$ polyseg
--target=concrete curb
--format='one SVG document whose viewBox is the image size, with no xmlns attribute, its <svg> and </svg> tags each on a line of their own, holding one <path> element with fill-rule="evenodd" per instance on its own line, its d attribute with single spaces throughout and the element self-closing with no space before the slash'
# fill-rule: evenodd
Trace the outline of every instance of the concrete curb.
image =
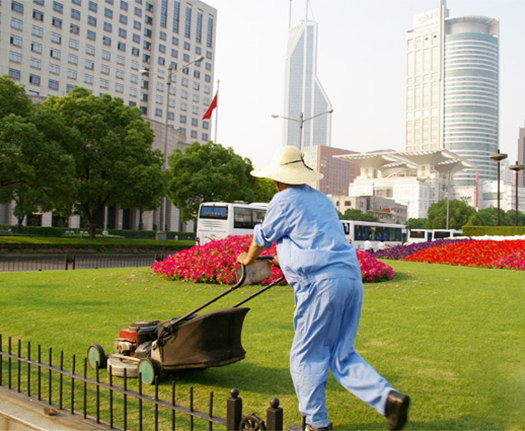
<svg viewBox="0 0 525 431">
<path fill-rule="evenodd" d="M 11 431 L 31 431 L 35 430 L 44 431 L 86 431 L 107 430 L 111 427 L 102 424 L 98 424 L 94 421 L 84 419 L 77 415 L 72 415 L 68 412 L 63 410 L 50 415 L 48 411 L 54 407 L 45 403 L 4 387 L 0 387 L 0 430 Z"/>
</svg>

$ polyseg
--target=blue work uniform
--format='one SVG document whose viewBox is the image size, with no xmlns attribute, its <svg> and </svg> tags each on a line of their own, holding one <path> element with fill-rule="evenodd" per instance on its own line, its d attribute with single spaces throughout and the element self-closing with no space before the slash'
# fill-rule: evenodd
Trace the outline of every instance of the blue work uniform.
<svg viewBox="0 0 525 431">
<path fill-rule="evenodd" d="M 328 416 L 325 401 L 325 388 L 329 367 L 338 382 L 353 394 L 376 409 L 380 414 L 385 415 L 386 400 L 392 388 L 355 350 L 354 345 L 360 317 L 363 295 L 363 288 L 360 269 L 355 250 L 347 241 L 340 221 L 333 205 L 325 195 L 307 185 L 290 186 L 274 196 L 269 205 L 263 222 L 255 227 L 254 240 L 260 247 L 269 248 L 275 241 L 281 269 L 294 292 L 295 300 L 294 324 L 295 334 L 290 354 L 290 369 L 299 403 L 299 409 L 308 424 L 318 428 L 328 426 Z"/>
</svg>

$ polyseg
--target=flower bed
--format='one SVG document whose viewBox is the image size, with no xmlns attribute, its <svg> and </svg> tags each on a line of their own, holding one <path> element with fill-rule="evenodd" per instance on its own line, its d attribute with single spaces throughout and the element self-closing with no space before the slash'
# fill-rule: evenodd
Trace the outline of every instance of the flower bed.
<svg viewBox="0 0 525 431">
<path fill-rule="evenodd" d="M 433 263 L 443 263 L 453 265 L 472 266 L 519 270 L 525 270 L 525 240 L 506 240 L 502 241 L 488 240 L 471 240 L 462 242 L 452 243 L 427 248 L 417 252 L 405 258 L 405 260 L 411 261 Z"/>
<path fill-rule="evenodd" d="M 235 269 L 238 265 L 235 260 L 239 254 L 247 251 L 252 240 L 252 234 L 243 236 L 231 236 L 225 239 L 212 241 L 202 246 L 196 246 L 169 256 L 164 260 L 153 264 L 152 271 L 161 277 L 170 280 L 178 280 L 182 281 L 225 284 L 232 284 L 236 282 Z M 375 282 L 389 280 L 393 278 L 394 273 L 392 268 L 366 253 L 356 250 L 358 259 L 360 265 L 363 282 Z M 263 280 L 262 284 L 266 284 L 282 275 L 281 270 L 273 266 L 271 279 Z M 271 248 L 264 251 L 263 255 L 276 256 L 276 247 L 274 243 Z"/>
</svg>

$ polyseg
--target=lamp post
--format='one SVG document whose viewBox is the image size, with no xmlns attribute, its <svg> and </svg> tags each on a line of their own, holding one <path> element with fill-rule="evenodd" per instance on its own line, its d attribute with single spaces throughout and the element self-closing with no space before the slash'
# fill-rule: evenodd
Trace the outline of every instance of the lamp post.
<svg viewBox="0 0 525 431">
<path fill-rule="evenodd" d="M 508 168 L 514 171 L 515 171 L 515 204 L 516 218 L 515 225 L 518 226 L 518 176 L 520 171 L 524 169 L 524 165 L 519 165 L 517 160 L 515 165 L 508 166 L 510 167 Z"/>
<path fill-rule="evenodd" d="M 180 71 L 185 69 L 192 64 L 204 60 L 204 56 L 199 56 L 199 57 L 177 69 L 174 71 L 170 63 L 166 74 L 162 74 L 145 70 L 140 70 L 140 73 L 144 75 L 151 73 L 162 78 L 167 78 L 166 94 L 165 125 L 163 161 L 163 172 L 166 172 L 167 158 L 168 125 L 169 114 L 168 116 L 169 102 L 169 91 L 171 84 L 173 75 L 174 75 Z M 167 205 L 165 201 L 166 197 L 162 195 L 159 211 L 159 227 L 156 233 L 156 239 L 164 242 L 167 238 L 164 223 L 165 225 L 165 213 Z"/>
<path fill-rule="evenodd" d="M 497 161 L 497 207 L 498 211 L 497 218 L 497 226 L 500 226 L 500 162 L 505 159 L 507 158 L 507 154 L 500 153 L 500 152 L 499 148 L 496 153 L 490 155 L 490 158 L 496 161 Z"/>
<path fill-rule="evenodd" d="M 299 123 L 300 132 L 299 141 L 299 148 L 301 151 L 303 150 L 302 145 L 303 126 L 305 122 L 325 114 L 331 114 L 333 111 L 333 109 L 330 110 L 325 112 L 320 113 L 305 119 L 303 113 L 301 113 L 299 119 L 296 119 L 278 115 L 272 114 L 272 118 L 281 118 Z"/>
</svg>

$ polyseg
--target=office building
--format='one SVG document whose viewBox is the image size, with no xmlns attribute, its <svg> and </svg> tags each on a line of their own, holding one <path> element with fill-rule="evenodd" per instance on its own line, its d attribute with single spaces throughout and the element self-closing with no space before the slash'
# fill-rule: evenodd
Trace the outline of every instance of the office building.
<svg viewBox="0 0 525 431">
<path fill-rule="evenodd" d="M 308 20 L 307 16 L 304 21 L 289 29 L 286 59 L 284 116 L 288 118 L 283 121 L 283 145 L 294 145 L 302 149 L 312 145 L 331 146 L 331 115 L 327 112 L 332 110 L 331 103 L 317 76 L 317 44 L 318 26 L 316 22 Z"/>
<path fill-rule="evenodd" d="M 334 157 L 332 156 L 348 154 L 355 154 L 355 152 L 337 148 L 317 145 L 307 147 L 303 148 L 305 164 L 325 176 L 314 185 L 316 189 L 327 195 L 346 195 L 349 185 L 359 174 L 359 166 Z"/>
<path fill-rule="evenodd" d="M 406 32 L 406 103 L 405 152 L 446 149 L 474 164 L 476 168 L 463 170 L 454 176 L 455 183 L 464 186 L 475 185 L 477 173 L 480 181 L 497 179 L 497 168 L 489 156 L 497 151 L 499 144 L 499 19 L 476 16 L 450 17 L 445 0 L 440 0 L 438 9 L 417 15 L 414 19 L 414 27 Z"/>
<path fill-rule="evenodd" d="M 167 155 L 176 147 L 183 148 L 187 142 L 207 142 L 210 138 L 210 121 L 201 118 L 213 99 L 215 48 L 216 10 L 200 1 L 174 0 L 2 0 L 0 4 L 0 74 L 8 74 L 16 83 L 24 85 L 28 95 L 41 97 L 66 95 L 75 86 L 85 87 L 94 95 L 108 94 L 123 99 L 125 104 L 138 107 L 150 122 L 155 133 L 154 147 L 164 151 L 165 124 L 168 124 Z M 117 208 L 115 218 L 111 223 L 117 227 L 137 228 L 138 217 L 127 217 Z M 169 204 L 166 214 L 167 230 L 179 230 L 178 210 Z M 145 213 L 144 218 L 144 229 L 152 229 L 158 222 L 159 214 Z M 167 74 L 170 65 L 173 71 L 171 85 L 167 87 Z M 203 61 L 193 62 L 203 55 Z"/>
</svg>

